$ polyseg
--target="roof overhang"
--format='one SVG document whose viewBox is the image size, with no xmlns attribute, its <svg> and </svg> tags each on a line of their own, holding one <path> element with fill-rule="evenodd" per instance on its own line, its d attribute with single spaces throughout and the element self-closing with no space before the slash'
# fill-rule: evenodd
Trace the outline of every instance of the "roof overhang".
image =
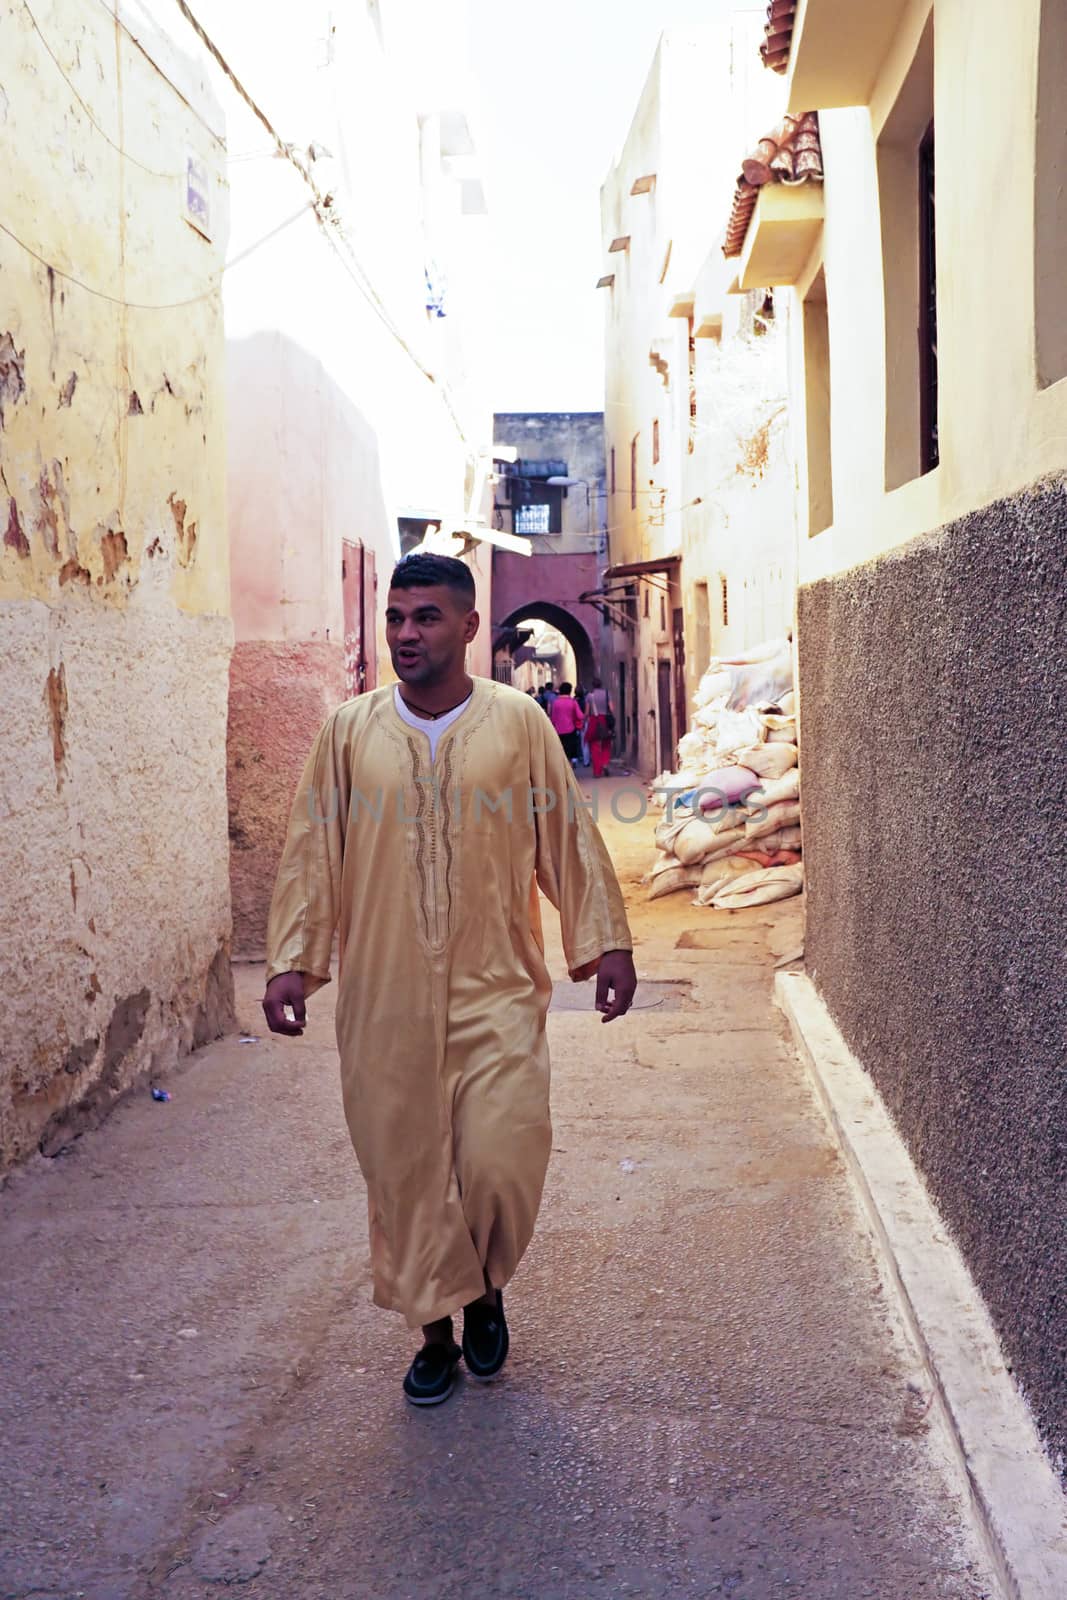
<svg viewBox="0 0 1067 1600">
<path fill-rule="evenodd" d="M 823 187 L 821 183 L 803 182 L 796 184 L 773 183 L 762 187 L 746 235 L 738 266 L 738 284 L 741 291 L 796 283 L 810 258 L 823 226 L 824 214 Z"/>
<path fill-rule="evenodd" d="M 680 553 L 666 556 L 612 566 L 606 569 L 603 575 L 604 580 L 644 576 L 659 573 L 673 573 L 679 568 L 681 561 Z"/>
<path fill-rule="evenodd" d="M 598 280 L 596 285 L 597 289 L 613 286 L 615 281 L 615 274 L 611 273 L 603 276 Z"/>
<path fill-rule="evenodd" d="M 608 253 L 621 253 L 626 252 L 630 249 L 631 236 L 627 235 L 614 238 L 608 248 Z"/>
<path fill-rule="evenodd" d="M 674 296 L 667 314 L 671 318 L 688 318 L 693 316 L 695 305 L 695 294 L 691 291 Z"/>
<path fill-rule="evenodd" d="M 820 110 L 870 104 L 878 74 L 911 0 L 870 0 L 858 5 L 855 0 L 800 0 L 793 29 L 787 86 L 787 111 L 795 115 L 814 106 Z"/>
<path fill-rule="evenodd" d="M 637 196 L 649 193 L 654 188 L 656 181 L 656 174 L 647 174 L 637 178 L 634 182 L 630 192 L 631 196 Z"/>
</svg>

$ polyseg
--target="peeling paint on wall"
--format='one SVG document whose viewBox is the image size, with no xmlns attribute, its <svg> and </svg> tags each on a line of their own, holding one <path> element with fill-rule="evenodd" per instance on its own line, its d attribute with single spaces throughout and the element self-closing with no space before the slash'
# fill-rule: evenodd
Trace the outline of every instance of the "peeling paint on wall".
<svg viewBox="0 0 1067 1600">
<path fill-rule="evenodd" d="M 128 560 L 128 548 L 125 534 L 120 530 L 109 529 L 100 535 L 99 540 L 104 569 L 103 576 L 105 582 L 114 578 L 119 569 Z"/>
<path fill-rule="evenodd" d="M 17 404 L 25 392 L 25 349 L 17 351 L 10 332 L 4 332 L 0 337 L 0 428 L 4 428 L 6 419 L 5 407 L 10 408 Z"/>
<path fill-rule="evenodd" d="M 5 545 L 15 550 L 21 558 L 29 557 L 30 552 L 30 546 L 23 529 L 15 497 L 10 497 L 9 504 L 8 520 L 4 538 Z"/>
<path fill-rule="evenodd" d="M 189 566 L 193 560 L 197 541 L 197 525 L 194 520 L 186 525 L 187 503 L 173 492 L 167 498 L 174 520 L 177 538 L 177 549 L 179 562 L 184 566 Z"/>
<path fill-rule="evenodd" d="M 34 518 L 34 530 L 41 538 L 49 554 L 55 558 L 60 557 L 62 544 L 70 555 L 76 555 L 76 539 L 70 527 L 70 500 L 65 483 L 62 463 L 56 458 L 41 466 L 36 490 Z"/>
</svg>

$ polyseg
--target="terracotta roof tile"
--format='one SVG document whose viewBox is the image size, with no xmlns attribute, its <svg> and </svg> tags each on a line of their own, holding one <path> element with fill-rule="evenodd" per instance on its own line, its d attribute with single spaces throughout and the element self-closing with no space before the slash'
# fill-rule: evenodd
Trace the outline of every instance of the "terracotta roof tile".
<svg viewBox="0 0 1067 1600">
<path fill-rule="evenodd" d="M 764 42 L 759 49 L 765 66 L 779 73 L 787 72 L 798 0 L 769 0 Z"/>
<path fill-rule="evenodd" d="M 787 114 L 776 128 L 760 140 L 754 152 L 743 161 L 741 174 L 738 179 L 723 250 L 727 259 L 741 254 L 760 187 L 773 182 L 792 184 L 823 181 L 822 156 L 817 112 L 807 112 L 798 117 Z"/>
</svg>

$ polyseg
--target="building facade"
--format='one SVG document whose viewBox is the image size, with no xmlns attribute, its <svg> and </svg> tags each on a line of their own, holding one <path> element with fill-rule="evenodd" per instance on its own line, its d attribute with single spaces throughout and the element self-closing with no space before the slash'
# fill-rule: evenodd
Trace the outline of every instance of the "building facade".
<svg viewBox="0 0 1067 1600">
<path fill-rule="evenodd" d="M 497 532 L 528 542 L 524 551 L 496 548 L 493 558 L 493 612 L 494 674 L 523 688 L 570 675 L 587 689 L 603 669 L 604 615 L 598 596 L 606 557 L 604 417 L 602 413 L 498 413 L 494 420 L 495 487 L 493 518 Z M 541 646 L 523 634 L 522 625 L 536 619 L 552 628 L 552 637 Z"/>
<path fill-rule="evenodd" d="M 8 939 L 0 967 L 13 1022 L 0 1043 L 0 1167 L 40 1149 L 52 1154 L 92 1122 L 142 1073 L 169 1067 L 180 1053 L 222 1032 L 232 1019 L 225 777 L 227 676 L 231 645 L 225 495 L 223 324 L 220 281 L 229 228 L 223 119 L 190 36 L 179 45 L 140 12 L 76 3 L 6 8 L 0 149 L 6 176 L 0 310 L 0 641 L 6 751 L 0 836 L 0 897 Z"/>
<path fill-rule="evenodd" d="M 482 613 L 489 614 L 490 555 L 478 543 L 487 528 L 492 435 L 471 328 L 477 321 L 486 219 L 472 133 L 461 102 L 462 5 L 414 0 L 337 7 L 321 1 L 296 8 L 270 0 L 255 32 L 247 28 L 247 11 L 224 0 L 205 0 L 198 10 L 265 110 L 284 147 L 282 151 L 224 82 L 235 154 L 230 167 L 235 238 L 226 294 L 229 429 L 228 488 L 236 644 L 231 672 L 229 778 L 235 949 L 252 958 L 262 953 L 271 889 L 292 799 L 307 750 L 326 715 L 343 700 L 392 678 L 383 632 L 385 585 L 396 558 L 430 539 L 433 548 L 464 554 L 475 573 Z M 471 669 L 489 675 L 491 646 L 486 628 L 472 646 Z"/>
<path fill-rule="evenodd" d="M 877 1084 L 970 1264 L 1045 1438 L 1061 1463 L 1067 1446 L 1067 1374 L 1063 1359 L 1062 1283 L 1067 1272 L 1067 1201 L 1065 1197 L 1063 788 L 1056 725 L 1067 661 L 1067 336 L 1061 289 L 1067 239 L 1065 77 L 1067 10 L 1059 0 L 1019 0 L 1009 22 L 992 0 L 893 0 L 861 11 L 841 0 L 778 1 L 768 15 L 768 55 L 782 72 L 790 113 L 817 112 L 825 180 L 820 188 L 758 184 L 738 257 L 739 281 L 779 284 L 795 301 L 792 361 L 801 530 L 798 624 L 809 970 L 831 1014 Z"/>
<path fill-rule="evenodd" d="M 785 631 L 791 625 L 795 578 L 795 518 L 786 409 L 788 310 L 767 293 L 730 296 L 731 276 L 721 256 L 722 226 L 736 174 L 736 147 L 775 116 L 782 87 L 758 65 L 759 17 L 741 13 L 725 23 L 663 35 L 622 150 L 603 187 L 601 199 L 604 269 L 609 564 L 603 594 L 613 614 L 610 678 L 628 756 L 646 775 L 672 768 L 693 691 L 713 652 L 736 649 Z"/>
</svg>

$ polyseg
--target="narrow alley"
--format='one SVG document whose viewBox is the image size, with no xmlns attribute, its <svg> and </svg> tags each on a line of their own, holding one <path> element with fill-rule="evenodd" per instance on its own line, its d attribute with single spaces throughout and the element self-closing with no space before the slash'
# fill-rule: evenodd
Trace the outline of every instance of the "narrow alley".
<svg viewBox="0 0 1067 1600">
<path fill-rule="evenodd" d="M 1060 710 L 1067 678 L 1067 0 L 239 0 L 0 0 L 0 994 L 0 1600 L 834 1600 L 1067 1600 L 1067 808 Z"/>
<path fill-rule="evenodd" d="M 4 1600 L 200 1600 L 231 1584 L 251 1600 L 591 1600 L 595 1597 L 733 1596 L 733 1600 L 991 1600 L 997 1593 L 974 1543 L 939 1422 L 829 1132 L 771 1001 L 773 969 L 799 942 L 798 900 L 708 919 L 678 894 L 649 902 L 639 881 L 650 855 L 651 820 L 624 825 L 611 815 L 635 810 L 632 781 L 614 779 L 600 791 L 601 821 L 629 898 L 641 985 L 632 1015 L 603 1031 L 587 985 L 559 984 L 550 1028 L 554 1065 L 554 1148 L 541 1226 L 509 1297 L 514 1354 L 496 1385 L 462 1383 L 446 1407 L 421 1413 L 404 1406 L 397 1381 L 411 1341 L 401 1321 L 370 1306 L 363 1191 L 340 1110 L 330 988 L 310 1001 L 311 1027 L 302 1040 L 271 1039 L 260 1023 L 261 967 L 238 967 L 238 1017 L 256 1042 L 232 1036 L 196 1053 L 163 1079 L 170 1103 L 139 1094 L 57 1160 L 33 1160 L 10 1180 L 2 1286 L 2 1497 L 11 1517 L 0 1568 Z M 546 914 L 554 975 L 563 975 L 554 917 Z"/>
</svg>

